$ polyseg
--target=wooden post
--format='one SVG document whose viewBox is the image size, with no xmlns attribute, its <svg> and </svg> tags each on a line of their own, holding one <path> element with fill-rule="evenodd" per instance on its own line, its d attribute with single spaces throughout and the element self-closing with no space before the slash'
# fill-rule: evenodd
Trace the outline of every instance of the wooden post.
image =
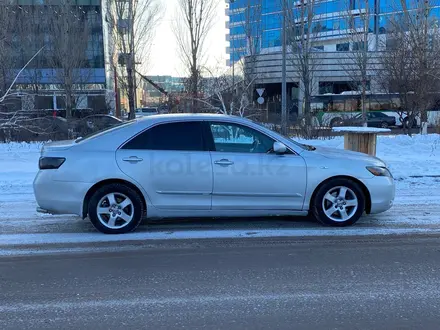
<svg viewBox="0 0 440 330">
<path fill-rule="evenodd" d="M 344 149 L 364 153 L 372 156 L 376 156 L 377 135 L 380 133 L 390 132 L 391 131 L 388 129 L 372 128 L 356 127 L 335 127 L 332 131 L 344 133 Z"/>
<path fill-rule="evenodd" d="M 376 154 L 376 142 L 377 134 L 371 133 L 358 134 L 354 133 L 344 133 L 344 149 L 356 151 L 364 153 L 375 156 Z"/>
</svg>

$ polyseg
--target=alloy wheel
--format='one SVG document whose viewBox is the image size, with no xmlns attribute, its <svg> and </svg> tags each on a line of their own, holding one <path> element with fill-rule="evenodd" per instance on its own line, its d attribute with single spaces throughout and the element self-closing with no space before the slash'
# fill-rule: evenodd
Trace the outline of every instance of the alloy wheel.
<svg viewBox="0 0 440 330">
<path fill-rule="evenodd" d="M 349 188 L 342 186 L 338 186 L 330 189 L 324 196 L 322 203 L 322 207 L 325 214 L 328 218 L 336 222 L 344 222 L 350 220 L 355 214 L 358 209 L 359 203 L 358 199 L 355 193 Z"/>
<path fill-rule="evenodd" d="M 119 193 L 110 193 L 102 197 L 97 206 L 97 216 L 99 221 L 106 227 L 110 229 L 120 229 L 126 226 L 133 220 L 134 212 L 134 207 L 133 203 L 130 198 L 123 194 Z"/>
</svg>

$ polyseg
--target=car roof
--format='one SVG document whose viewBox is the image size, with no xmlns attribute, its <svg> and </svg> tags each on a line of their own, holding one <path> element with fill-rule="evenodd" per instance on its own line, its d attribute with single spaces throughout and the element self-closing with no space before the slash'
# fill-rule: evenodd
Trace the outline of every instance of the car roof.
<svg viewBox="0 0 440 330">
<path fill-rule="evenodd" d="M 180 114 L 161 114 L 149 117 L 145 117 L 136 119 L 141 122 L 143 121 L 156 122 L 179 121 L 203 120 L 226 120 L 231 119 L 235 121 L 249 122 L 249 120 L 245 118 L 241 117 L 221 114 L 197 114 L 184 113 Z"/>
</svg>

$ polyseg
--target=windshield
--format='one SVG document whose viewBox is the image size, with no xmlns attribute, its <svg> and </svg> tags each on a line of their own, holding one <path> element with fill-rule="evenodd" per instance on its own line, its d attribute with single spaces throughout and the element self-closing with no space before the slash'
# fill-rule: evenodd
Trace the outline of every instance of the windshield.
<svg viewBox="0 0 440 330">
<path fill-rule="evenodd" d="M 156 109 L 152 108 L 146 108 L 142 109 L 142 112 L 145 113 L 156 113 L 157 111 Z"/>
<path fill-rule="evenodd" d="M 110 126 L 92 133 L 88 134 L 83 137 L 80 137 L 75 140 L 75 144 L 85 140 L 105 134 L 109 132 L 114 131 L 123 127 L 130 125 L 135 122 L 137 121 L 135 120 L 131 120 L 129 121 L 121 122 Z"/>
</svg>

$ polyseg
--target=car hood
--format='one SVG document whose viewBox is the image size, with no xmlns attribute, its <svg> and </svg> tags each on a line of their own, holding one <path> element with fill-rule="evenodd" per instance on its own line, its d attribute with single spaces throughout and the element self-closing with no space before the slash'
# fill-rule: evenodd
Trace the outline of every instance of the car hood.
<svg viewBox="0 0 440 330">
<path fill-rule="evenodd" d="M 324 157 L 334 159 L 344 159 L 362 161 L 367 162 L 373 164 L 377 166 L 386 166 L 385 162 L 378 158 L 373 156 L 368 155 L 363 153 L 351 151 L 343 149 L 330 148 L 322 147 L 318 147 L 312 152 L 319 154 Z"/>
</svg>

